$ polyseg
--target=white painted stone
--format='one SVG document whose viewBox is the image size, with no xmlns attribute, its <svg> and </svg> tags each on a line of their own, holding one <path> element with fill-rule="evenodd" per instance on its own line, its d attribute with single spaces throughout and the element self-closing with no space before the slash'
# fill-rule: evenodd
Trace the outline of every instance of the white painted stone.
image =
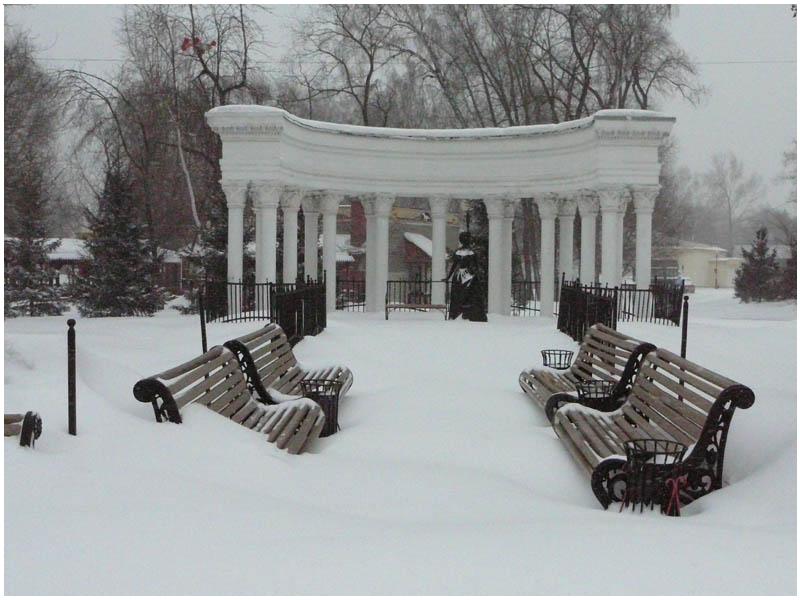
<svg viewBox="0 0 800 600">
<path fill-rule="evenodd" d="M 659 186 L 642 186 L 633 188 L 633 199 L 636 216 L 636 270 L 635 274 L 637 287 L 644 289 L 649 288 L 651 281 L 652 226 L 652 216 L 656 198 L 659 192 Z"/>
<path fill-rule="evenodd" d="M 375 283 L 374 293 L 375 297 L 375 311 L 380 312 L 385 311 L 386 289 L 388 277 L 388 265 L 389 219 L 395 198 L 392 194 L 378 193 L 375 197 Z"/>
<path fill-rule="evenodd" d="M 443 281 L 446 274 L 446 230 L 449 200 L 448 196 L 433 196 L 428 198 L 432 223 L 432 242 L 431 275 L 432 282 L 431 297 L 431 302 L 435 304 L 445 304 L 445 285 Z"/>
<path fill-rule="evenodd" d="M 323 217 L 323 268 L 325 280 L 327 311 L 335 311 L 336 303 L 336 250 L 337 216 L 339 204 L 343 198 L 343 194 L 335 192 L 327 192 L 321 199 L 321 209 Z"/>
<path fill-rule="evenodd" d="M 596 222 L 599 209 L 598 200 L 591 191 L 585 190 L 580 193 L 578 197 L 578 203 L 581 221 L 580 276 L 580 281 L 587 284 L 593 283 L 595 279 L 595 266 Z"/>
<path fill-rule="evenodd" d="M 535 198 L 541 223 L 540 248 L 540 316 L 552 318 L 553 314 L 555 272 L 555 253 L 554 249 L 555 241 L 555 218 L 557 214 L 557 197 L 552 194 L 539 198 Z"/>
<path fill-rule="evenodd" d="M 297 190 L 286 190 L 281 198 L 281 205 L 283 213 L 283 257 L 282 274 L 284 283 L 292 283 L 296 281 L 298 272 L 297 265 L 298 245 L 297 226 L 298 222 L 297 217 L 301 202 L 303 193 Z"/>
<path fill-rule="evenodd" d="M 568 282 L 574 279 L 573 267 L 574 257 L 573 253 L 574 243 L 574 222 L 577 204 L 574 198 L 568 197 L 566 198 L 561 198 L 558 204 L 559 238 L 559 261 L 558 274 L 559 280 L 563 276 Z"/>
<path fill-rule="evenodd" d="M 306 277 L 310 276 L 315 282 L 318 278 L 318 253 L 319 231 L 319 205 L 316 197 L 309 193 L 305 193 L 302 202 L 304 221 L 304 269 Z"/>
</svg>

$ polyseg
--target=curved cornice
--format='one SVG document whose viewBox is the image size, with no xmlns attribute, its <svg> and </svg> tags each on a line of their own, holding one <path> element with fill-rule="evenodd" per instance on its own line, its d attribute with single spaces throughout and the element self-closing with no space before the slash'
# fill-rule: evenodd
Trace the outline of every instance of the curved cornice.
<svg viewBox="0 0 800 600">
<path fill-rule="evenodd" d="M 556 124 L 476 129 L 405 129 L 370 127 L 321 122 L 300 118 L 274 107 L 249 105 L 217 107 L 206 114 L 207 121 L 223 140 L 223 179 L 271 179 L 304 189 L 330 189 L 350 193 L 383 192 L 405 195 L 446 194 L 479 197 L 491 193 L 511 193 L 523 196 L 556 191 L 572 191 L 604 185 L 657 185 L 659 170 L 657 148 L 669 134 L 675 118 L 658 112 L 634 110 L 603 110 L 583 119 Z"/>
</svg>

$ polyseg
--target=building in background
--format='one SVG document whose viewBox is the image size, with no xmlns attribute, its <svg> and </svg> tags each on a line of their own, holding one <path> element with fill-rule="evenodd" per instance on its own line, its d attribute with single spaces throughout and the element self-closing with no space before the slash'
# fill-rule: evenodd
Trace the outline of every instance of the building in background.
<svg viewBox="0 0 800 600">
<path fill-rule="evenodd" d="M 671 279 L 680 276 L 687 278 L 697 287 L 721 288 L 732 288 L 736 270 L 743 261 L 742 256 L 729 257 L 727 251 L 722 247 L 691 241 L 680 240 L 676 245 L 654 249 L 652 273 L 654 278 L 665 279 Z"/>
</svg>

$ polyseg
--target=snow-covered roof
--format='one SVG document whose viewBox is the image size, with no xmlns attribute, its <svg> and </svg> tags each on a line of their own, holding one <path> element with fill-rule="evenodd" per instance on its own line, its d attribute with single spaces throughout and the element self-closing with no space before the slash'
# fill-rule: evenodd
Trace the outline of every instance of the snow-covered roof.
<svg viewBox="0 0 800 600">
<path fill-rule="evenodd" d="M 686 250 L 694 250 L 714 252 L 727 252 L 726 249 L 717 246 L 693 241 L 681 240 L 676 245 L 669 247 L 673 249 Z"/>
<path fill-rule="evenodd" d="M 73 238 L 60 238 L 60 244 L 55 249 L 48 253 L 48 260 L 67 260 L 76 261 L 86 258 L 85 245 L 84 240 Z M 59 238 L 51 238 L 46 241 L 51 243 L 59 240 Z"/>
<path fill-rule="evenodd" d="M 432 256 L 432 241 L 425 236 L 417 233 L 404 232 L 404 238 L 408 241 L 413 244 L 429 256 Z"/>
</svg>

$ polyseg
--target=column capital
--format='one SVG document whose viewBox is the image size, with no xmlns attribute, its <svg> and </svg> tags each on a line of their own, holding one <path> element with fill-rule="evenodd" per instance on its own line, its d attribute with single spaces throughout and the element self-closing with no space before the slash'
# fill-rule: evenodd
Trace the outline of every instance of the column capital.
<svg viewBox="0 0 800 600">
<path fill-rule="evenodd" d="M 450 199 L 447 195 L 431 195 L 428 199 L 431 216 L 433 218 L 443 218 L 447 217 Z"/>
<path fill-rule="evenodd" d="M 284 188 L 283 192 L 280 198 L 280 204 L 283 210 L 297 211 L 299 209 L 305 193 L 301 190 L 296 188 Z"/>
<path fill-rule="evenodd" d="M 652 213 L 654 209 L 655 201 L 660 190 L 660 186 L 656 185 L 650 186 L 636 186 L 632 187 L 634 208 L 637 213 Z"/>
<path fill-rule="evenodd" d="M 603 213 L 624 213 L 629 197 L 629 190 L 624 187 L 602 187 L 597 189 L 597 192 L 600 208 Z"/>
<path fill-rule="evenodd" d="M 325 192 L 319 199 L 319 204 L 321 211 L 324 215 L 334 214 L 334 215 L 338 213 L 338 209 L 341 202 L 344 197 L 344 194 L 336 192 Z"/>
<path fill-rule="evenodd" d="M 563 197 L 559 199 L 557 209 L 559 218 L 574 218 L 577 206 L 577 203 L 575 199 L 571 197 Z"/>
<path fill-rule="evenodd" d="M 382 217 L 389 217 L 395 200 L 395 195 L 388 193 L 376 193 L 374 200 L 374 208 L 375 216 Z"/>
<path fill-rule="evenodd" d="M 507 198 L 504 202 L 504 219 L 513 219 L 515 215 L 517 204 L 518 206 L 519 200 L 516 198 Z"/>
<path fill-rule="evenodd" d="M 319 202 L 317 197 L 311 193 L 307 192 L 303 192 L 303 196 L 301 201 L 304 214 L 319 213 L 320 209 Z"/>
<path fill-rule="evenodd" d="M 247 181 L 223 179 L 220 182 L 222 188 L 225 195 L 227 206 L 229 208 L 242 208 L 245 206 L 246 192 L 248 185 Z"/>
<path fill-rule="evenodd" d="M 502 219 L 505 215 L 505 209 L 506 199 L 509 197 L 505 194 L 494 194 L 483 197 L 483 202 L 489 219 Z"/>
<path fill-rule="evenodd" d="M 581 190 L 577 195 L 576 200 L 582 217 L 589 216 L 597 216 L 600 209 L 598 199 L 593 190 Z"/>
<path fill-rule="evenodd" d="M 283 185 L 276 181 L 254 181 L 252 187 L 254 209 L 273 208 L 278 208 L 280 197 L 283 190 Z"/>
<path fill-rule="evenodd" d="M 548 194 L 544 194 L 535 198 L 535 202 L 537 206 L 539 214 L 541 220 L 553 220 L 557 215 L 558 195 L 554 193 L 550 193 Z"/>
</svg>

